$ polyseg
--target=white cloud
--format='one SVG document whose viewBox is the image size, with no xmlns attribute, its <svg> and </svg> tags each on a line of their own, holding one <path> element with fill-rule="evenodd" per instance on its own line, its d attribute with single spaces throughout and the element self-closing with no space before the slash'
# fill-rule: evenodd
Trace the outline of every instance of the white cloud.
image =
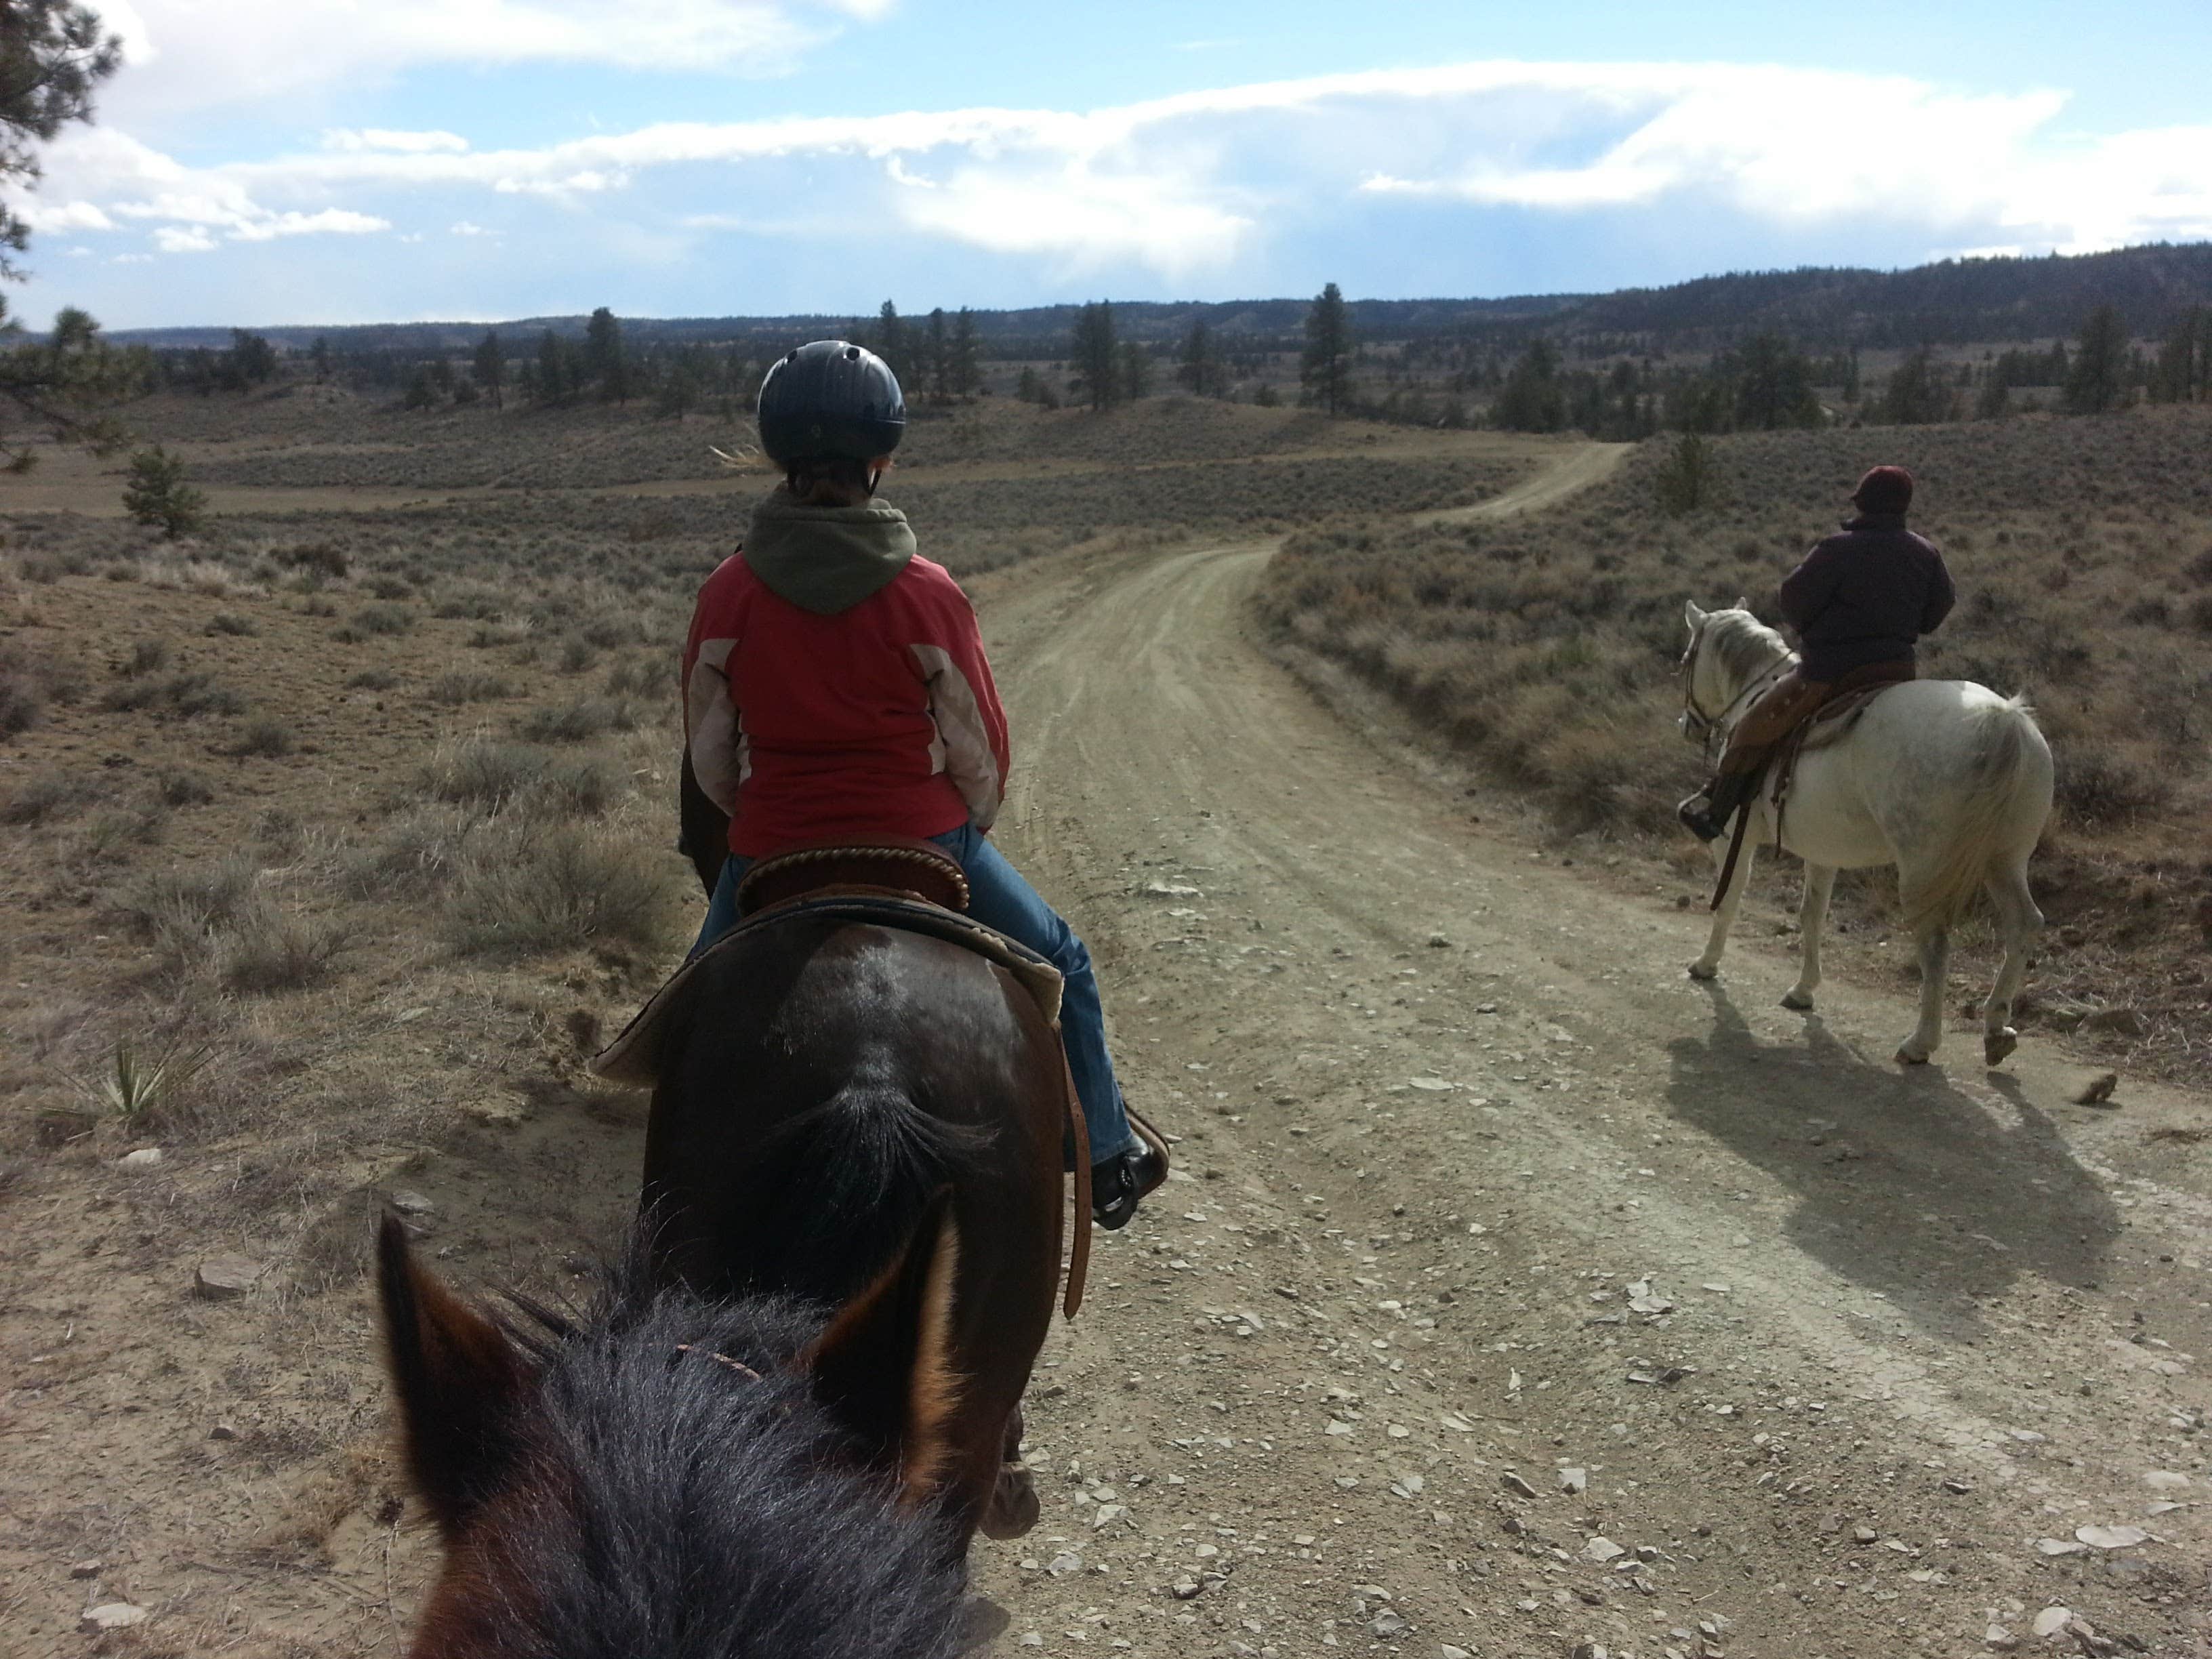
<svg viewBox="0 0 2212 1659">
<path fill-rule="evenodd" d="M 115 129 L 75 129 L 56 143 L 48 158 L 49 183 L 62 183 L 71 199 L 58 209 L 36 196 L 22 196 L 20 204 L 37 229 L 118 230 L 118 221 L 152 224 L 155 246 L 164 252 L 205 252 L 217 247 L 219 238 L 241 242 L 264 242 L 305 235 L 368 234 L 391 229 L 388 220 L 342 206 L 271 209 L 222 167 L 191 168 Z M 105 198 L 105 208 L 85 198 Z"/>
<path fill-rule="evenodd" d="M 463 237 L 476 237 L 483 236 L 490 234 L 486 228 L 466 220 L 455 222 L 450 228 L 450 234 Z"/>
<path fill-rule="evenodd" d="M 594 195 L 625 188 L 630 181 L 627 172 L 587 168 L 553 178 L 501 177 L 493 180 L 493 188 L 500 193 L 533 195 L 555 198 Z"/>
<path fill-rule="evenodd" d="M 471 148 L 467 140 L 456 134 L 442 131 L 401 131 L 384 129 L 334 129 L 325 131 L 322 141 L 325 149 L 354 151 L 367 149 L 411 154 L 441 152 L 465 152 Z"/>
<path fill-rule="evenodd" d="M 112 220 L 95 204 L 82 200 L 57 203 L 27 195 L 15 204 L 22 219 L 34 232 L 50 234 L 69 231 L 106 231 L 117 228 Z"/>
<path fill-rule="evenodd" d="M 1226 87 L 1090 112 L 994 108 L 746 121 L 659 123 L 526 148 L 480 149 L 456 131 L 340 128 L 303 152 L 190 168 L 111 126 L 66 135 L 49 155 L 53 210 L 167 226 L 177 246 L 203 247 L 189 229 L 240 240 L 379 231 L 425 198 L 444 216 L 468 212 L 471 196 L 520 198 L 501 234 L 527 237 L 536 198 L 673 261 L 713 231 L 829 245 L 870 223 L 1070 273 L 1136 266 L 1176 283 L 1236 267 L 1273 237 L 1336 222 L 1364 204 L 1425 208 L 1441 226 L 1473 211 L 1552 217 L 1679 210 L 1770 238 L 1877 224 L 1925 246 L 2088 249 L 2140 240 L 2212 235 L 2212 125 L 2121 134 L 2087 142 L 2059 131 L 2066 98 L 2051 89 L 1978 94 L 1896 76 L 1728 65 L 1477 63 Z M 605 12 L 564 0 L 448 0 L 456 41 L 495 16 L 526 21 L 550 42 L 564 29 L 601 29 Z M 653 0 L 639 27 L 694 38 L 757 26 L 762 7 Z M 377 31 L 430 13 L 399 0 Z M 839 15 L 877 15 L 876 0 L 848 0 Z M 149 17 L 181 0 L 141 0 Z"/>
<path fill-rule="evenodd" d="M 231 240 L 247 242 L 267 241 L 293 236 L 313 234 L 368 234 L 392 229 L 389 220 L 345 210 L 328 209 L 313 214 L 289 211 L 256 219 L 231 229 Z"/>
<path fill-rule="evenodd" d="M 234 105 L 438 64 L 494 66 L 553 62 L 646 71 L 683 66 L 756 76 L 786 73 L 806 49 L 832 38 L 849 21 L 872 21 L 890 10 L 893 0 L 384 0 L 366 6 L 353 0 L 222 0 L 219 9 L 203 0 L 102 0 L 101 15 L 125 40 L 129 69 L 103 100 L 109 119 Z"/>
</svg>

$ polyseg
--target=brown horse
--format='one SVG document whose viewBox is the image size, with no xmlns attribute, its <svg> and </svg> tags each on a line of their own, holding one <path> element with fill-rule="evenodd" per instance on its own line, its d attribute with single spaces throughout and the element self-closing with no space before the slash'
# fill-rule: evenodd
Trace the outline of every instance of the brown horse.
<svg viewBox="0 0 2212 1659">
<path fill-rule="evenodd" d="M 950 1547 L 952 1525 L 931 1500 L 949 1459 L 959 1381 L 950 1367 L 953 1285 L 961 1245 L 948 1198 L 927 1204 L 909 1247 L 827 1323 L 807 1305 L 774 1296 L 708 1302 L 661 1284 L 641 1241 L 587 1315 L 574 1319 L 525 1304 L 503 1320 L 459 1299 L 410 1255 L 403 1224 L 388 1219 L 380 1239 L 380 1283 L 390 1362 L 413 1479 L 445 1537 L 446 1558 L 410 1650 L 410 1659 L 949 1659 L 963 1647 L 962 1572 Z M 872 1441 L 889 1434 L 902 1448 L 899 1474 L 887 1478 Z"/>
<path fill-rule="evenodd" d="M 1062 1147 L 1068 1100 L 1058 1036 L 1032 997 L 990 961 L 954 944 L 891 927 L 801 916 L 743 932 L 696 963 L 662 1018 L 641 1200 L 662 1269 L 672 1281 L 708 1298 L 772 1291 L 837 1306 L 872 1284 L 902 1253 L 940 1193 L 960 1243 L 951 1280 L 951 1365 L 961 1378 L 939 1494 L 962 1551 L 988 1512 L 998 1536 L 1026 1528 L 1035 1499 L 1019 1487 L 992 1509 L 1001 1467 L 1019 1439 L 1018 1403 L 1051 1320 L 1062 1237 Z M 887 1425 L 851 1420 L 890 1468 L 908 1456 Z"/>
<path fill-rule="evenodd" d="M 1001 1538 L 1028 1529 L 1037 1505 L 1024 1477 L 1000 1483 L 1021 1437 L 1020 1399 L 1049 1324 L 1062 1243 L 1063 1146 L 1070 1102 L 1059 1036 L 1030 995 L 1002 968 L 961 946 L 897 928 L 800 917 L 746 931 L 696 962 L 660 1018 L 641 1200 L 663 1273 L 708 1298 L 770 1291 L 837 1306 L 872 1284 L 907 1246 L 925 1209 L 943 1190 L 961 1243 L 953 1282 L 951 1363 L 962 1379 L 939 1496 L 963 1553 L 980 1523 Z M 726 853 L 727 821 L 696 788 L 685 756 L 680 793 L 685 846 L 705 889 L 712 893 Z M 892 1464 L 902 1450 L 881 1424 L 851 1423 Z"/>
</svg>

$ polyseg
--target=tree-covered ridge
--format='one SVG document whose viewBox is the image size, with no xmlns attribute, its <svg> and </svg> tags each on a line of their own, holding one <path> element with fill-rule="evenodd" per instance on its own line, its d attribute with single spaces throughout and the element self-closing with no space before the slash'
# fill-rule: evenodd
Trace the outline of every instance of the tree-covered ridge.
<svg viewBox="0 0 2212 1659">
<path fill-rule="evenodd" d="M 1540 334 L 1632 350 L 1705 350 L 1774 331 L 1816 350 L 2037 340 L 2073 333 L 2096 305 L 2112 304 L 2137 336 L 2163 336 L 2191 307 L 2212 303 L 2212 243 L 2148 246 L 2089 255 L 1954 259 L 1898 271 L 1833 267 L 1717 275 L 1673 285 L 1606 294 L 1345 301 L 1351 331 L 1363 340 L 1459 337 L 1488 345 L 1516 345 Z M 1287 298 L 1212 303 L 1114 301 L 1115 334 L 1121 342 L 1178 347 L 1200 321 L 1219 349 L 1303 351 L 1311 300 Z M 637 345 L 714 343 L 771 355 L 796 340 L 853 333 L 866 325 L 848 315 L 623 319 Z M 349 353 L 472 349 L 484 331 L 482 320 L 329 328 L 283 327 L 258 331 L 279 345 L 306 350 L 318 337 Z M 1056 359 L 1065 356 L 1081 306 L 970 312 L 976 347 L 993 360 Z M 122 331 L 118 339 L 168 348 L 227 346 L 228 326 Z M 584 337 L 589 319 L 583 314 L 502 321 L 509 335 Z"/>
</svg>

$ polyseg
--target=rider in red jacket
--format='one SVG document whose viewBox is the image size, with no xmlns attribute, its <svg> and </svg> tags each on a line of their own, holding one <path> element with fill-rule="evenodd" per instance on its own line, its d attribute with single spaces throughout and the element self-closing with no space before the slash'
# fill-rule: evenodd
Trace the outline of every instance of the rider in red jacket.
<svg viewBox="0 0 2212 1659">
<path fill-rule="evenodd" d="M 1047 957 L 1063 975 L 1061 1030 L 1090 1142 L 1094 1218 L 1109 1230 L 1124 1225 L 1165 1174 L 1164 1152 L 1133 1129 L 1107 1051 L 1099 993 L 1086 947 L 987 838 L 1003 799 L 1011 764 L 1007 730 L 970 603 L 945 568 L 920 556 L 905 515 L 874 494 L 905 423 L 902 398 L 889 365 L 857 345 L 823 340 L 799 349 L 772 367 L 759 395 L 762 448 L 785 472 L 784 483 L 756 509 L 745 543 L 710 576 L 701 592 L 684 654 L 688 836 L 718 814 L 727 816 L 727 852 L 694 954 L 736 923 L 735 886 L 751 860 L 798 843 L 887 836 L 930 839 L 952 854 L 969 877 L 970 915 Z"/>
</svg>

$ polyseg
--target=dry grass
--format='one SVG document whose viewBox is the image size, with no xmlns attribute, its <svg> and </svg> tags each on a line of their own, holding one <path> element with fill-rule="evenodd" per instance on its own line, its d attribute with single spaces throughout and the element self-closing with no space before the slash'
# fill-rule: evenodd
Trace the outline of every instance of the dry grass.
<svg viewBox="0 0 2212 1659">
<path fill-rule="evenodd" d="M 586 948 L 648 953 L 664 951 L 672 944 L 675 896 L 666 861 L 653 857 L 634 835 L 609 828 L 555 823 L 501 825 L 471 840 L 453 900 L 443 914 L 444 936 L 462 954 L 512 959 Z"/>
<path fill-rule="evenodd" d="M 420 788 L 434 799 L 471 806 L 489 816 L 514 806 L 532 818 L 572 818 L 603 811 L 622 793 L 623 783 L 610 765 L 598 756 L 562 757 L 538 747 L 473 738 L 441 750 L 420 773 Z"/>
<path fill-rule="evenodd" d="M 77 813 L 105 793 L 98 779 L 79 772 L 56 770 L 42 773 L 15 787 L 0 803 L 0 825 L 29 826 L 63 820 Z"/>
<path fill-rule="evenodd" d="M 102 707 L 113 711 L 143 711 L 165 719 L 194 719 L 206 715 L 235 716 L 245 712 L 248 700 L 234 689 L 221 684 L 206 671 L 184 671 L 155 678 L 133 678 L 110 690 L 102 699 Z"/>
<path fill-rule="evenodd" d="M 31 644 L 14 640 L 0 640 L 0 738 L 12 738 L 38 725 L 52 703 L 70 703 L 82 693 L 84 681 L 80 672 L 67 659 Z"/>
<path fill-rule="evenodd" d="M 423 692 L 428 701 L 444 707 L 457 708 L 469 703 L 507 699 L 515 695 L 512 683 L 498 674 L 472 670 L 453 670 L 432 679 Z M 397 682 L 394 676 L 372 689 L 388 690 Z"/>
</svg>

